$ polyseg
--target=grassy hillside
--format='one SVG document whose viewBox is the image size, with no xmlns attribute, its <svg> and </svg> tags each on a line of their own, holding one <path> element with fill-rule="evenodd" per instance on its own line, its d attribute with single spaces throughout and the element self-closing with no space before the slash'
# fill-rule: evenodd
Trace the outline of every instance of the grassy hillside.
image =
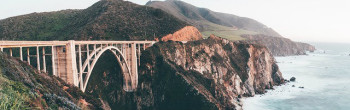
<svg viewBox="0 0 350 110">
<path fill-rule="evenodd" d="M 118 0 L 101 0 L 85 10 L 66 10 L 54 12 L 36 13 L 8 18 L 0 21 L 0 39 L 7 40 L 68 40 L 70 39 L 81 40 L 152 40 L 176 31 L 190 24 L 188 24 L 159 9 L 152 8 L 135 4 L 130 2 Z"/>
<path fill-rule="evenodd" d="M 29 39 L 36 40 L 47 40 L 54 37 L 55 35 L 66 28 L 66 27 L 69 23 L 68 21 L 78 13 L 82 11 L 78 10 L 65 10 L 63 11 L 52 12 L 40 13 L 33 13 L 31 14 L 8 18 L 0 21 L 0 37 L 1 39 L 12 40 L 31 40 Z"/>
<path fill-rule="evenodd" d="M 68 109 L 72 110 L 83 109 L 101 109 L 102 104 L 99 100 L 92 97 L 83 93 L 76 87 L 67 84 L 59 78 L 52 76 L 50 76 L 45 73 L 41 73 L 32 67 L 25 63 L 17 59 L 8 56 L 0 52 L 0 110 L 15 110 L 38 109 L 51 109 L 55 110 L 60 109 Z"/>
<path fill-rule="evenodd" d="M 244 40 L 246 39 L 240 36 L 242 35 L 250 34 L 254 35 L 258 33 L 250 31 L 244 30 L 221 30 L 223 31 L 219 30 L 215 30 L 217 31 L 206 31 L 202 32 L 202 33 L 205 38 L 207 38 L 212 34 L 225 38 L 232 41 L 243 40 Z"/>
<path fill-rule="evenodd" d="M 259 33 L 242 29 L 238 29 L 233 27 L 229 27 L 216 24 L 209 22 L 202 22 L 208 25 L 208 26 L 206 30 L 201 32 L 204 37 L 205 38 L 209 37 L 211 34 L 215 34 L 216 35 L 233 41 L 238 40 L 244 40 L 244 38 L 240 36 L 250 34 L 254 35 Z"/>
<path fill-rule="evenodd" d="M 245 38 L 240 37 L 241 35 L 250 34 L 263 34 L 278 37 L 282 37 L 272 29 L 259 22 L 249 18 L 241 17 L 234 15 L 216 12 L 210 10 L 205 8 L 200 8 L 184 2 L 175 0 L 167 0 L 165 1 L 155 1 L 149 2 L 145 5 L 152 7 L 161 9 L 188 23 L 193 25 L 197 27 L 201 31 L 204 36 L 207 36 L 211 34 L 215 34 L 231 40 L 240 40 Z"/>
</svg>

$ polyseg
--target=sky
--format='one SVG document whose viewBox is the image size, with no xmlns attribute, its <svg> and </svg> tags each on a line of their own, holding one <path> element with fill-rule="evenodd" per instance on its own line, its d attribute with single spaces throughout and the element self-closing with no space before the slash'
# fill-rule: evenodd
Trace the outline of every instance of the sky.
<svg viewBox="0 0 350 110">
<path fill-rule="evenodd" d="M 283 36 L 291 39 L 295 41 L 312 42 L 345 42 L 350 43 L 350 0 L 181 0 L 199 7 L 207 8 L 217 12 L 222 12 L 250 18 L 254 19 L 272 28 Z M 99 0 L 2 0 L 0 6 L 0 20 L 8 17 L 37 12 L 43 12 L 56 11 L 66 9 L 83 9 L 90 6 Z M 150 0 L 127 0 L 138 4 L 143 5 Z"/>
</svg>

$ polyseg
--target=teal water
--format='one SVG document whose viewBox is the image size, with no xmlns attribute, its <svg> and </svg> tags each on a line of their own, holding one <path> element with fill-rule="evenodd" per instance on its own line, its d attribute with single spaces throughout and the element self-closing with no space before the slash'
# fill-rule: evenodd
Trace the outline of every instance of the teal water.
<svg viewBox="0 0 350 110">
<path fill-rule="evenodd" d="M 308 53 L 308 55 L 300 56 L 276 57 L 279 66 L 284 78 L 289 80 L 292 76 L 296 77 L 296 82 L 292 82 L 281 86 L 275 87 L 275 90 L 269 90 L 266 94 L 244 99 L 243 108 L 245 110 L 350 110 L 350 44 L 332 43 L 312 43 L 318 50 L 313 53 Z M 291 86 L 295 84 L 295 88 Z M 305 88 L 298 88 L 303 87 Z"/>
</svg>

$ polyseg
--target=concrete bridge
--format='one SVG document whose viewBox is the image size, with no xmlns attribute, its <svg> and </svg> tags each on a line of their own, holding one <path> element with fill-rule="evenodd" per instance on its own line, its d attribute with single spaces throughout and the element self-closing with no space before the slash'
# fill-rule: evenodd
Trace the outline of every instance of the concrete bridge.
<svg viewBox="0 0 350 110">
<path fill-rule="evenodd" d="M 109 51 L 113 53 L 118 62 L 121 67 L 123 75 L 123 89 L 128 92 L 136 90 L 138 82 L 138 67 L 140 64 L 140 59 L 141 51 L 153 45 L 157 41 L 77 41 L 71 40 L 67 41 L 0 41 L 0 47 L 1 51 L 7 53 L 11 56 L 19 58 L 21 60 L 26 62 L 41 71 L 47 72 L 59 77 L 68 83 L 79 87 L 84 93 L 95 65 L 101 56 L 104 52 Z"/>
</svg>

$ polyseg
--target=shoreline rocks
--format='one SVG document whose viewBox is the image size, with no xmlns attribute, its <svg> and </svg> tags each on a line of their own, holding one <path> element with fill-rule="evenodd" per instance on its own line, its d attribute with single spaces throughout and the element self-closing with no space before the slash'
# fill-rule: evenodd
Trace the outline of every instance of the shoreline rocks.
<svg viewBox="0 0 350 110">
<path fill-rule="evenodd" d="M 296 78 L 295 77 L 291 77 L 290 80 L 291 82 L 295 82 L 296 80 Z"/>
</svg>

